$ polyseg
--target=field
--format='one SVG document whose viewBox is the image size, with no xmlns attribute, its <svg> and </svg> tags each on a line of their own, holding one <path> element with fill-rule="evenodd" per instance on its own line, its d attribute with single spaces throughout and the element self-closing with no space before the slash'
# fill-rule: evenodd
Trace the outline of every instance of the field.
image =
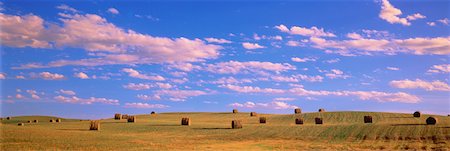
<svg viewBox="0 0 450 151">
<path fill-rule="evenodd" d="M 248 113 L 192 113 L 160 113 L 156 115 L 137 115 L 137 123 L 128 123 L 124 120 L 105 119 L 101 120 L 101 131 L 89 131 L 89 120 L 63 119 L 61 123 L 50 123 L 49 119 L 56 117 L 32 116 L 12 117 L 11 121 L 3 119 L 0 126 L 1 132 L 1 150 L 300 150 L 304 149 L 321 150 L 399 150 L 411 149 L 430 150 L 450 150 L 450 116 L 434 116 L 439 120 L 437 125 L 425 125 L 425 119 L 431 115 L 423 115 L 418 119 L 409 114 L 370 112 L 336 112 L 293 114 L 260 114 L 256 117 L 250 117 Z M 234 118 L 241 120 L 243 125 L 243 129 L 231 129 L 231 122 Z M 193 123 L 189 126 L 180 126 L 181 117 L 189 117 Z M 370 124 L 363 124 L 364 115 L 372 115 L 374 123 Z M 314 125 L 314 117 L 321 117 L 325 120 L 323 125 Z M 295 125 L 296 117 L 302 117 L 306 120 L 304 125 Z M 267 124 L 258 124 L 261 116 L 267 117 Z M 26 121 L 38 119 L 40 123 L 26 123 Z M 25 126 L 17 126 L 17 122 L 25 122 Z"/>
</svg>

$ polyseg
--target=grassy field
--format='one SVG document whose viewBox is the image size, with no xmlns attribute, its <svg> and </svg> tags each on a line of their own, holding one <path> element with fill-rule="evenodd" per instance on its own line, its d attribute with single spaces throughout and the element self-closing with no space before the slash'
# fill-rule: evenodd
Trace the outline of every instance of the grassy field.
<svg viewBox="0 0 450 151">
<path fill-rule="evenodd" d="M 3 119 L 0 126 L 1 132 L 1 150 L 300 150 L 304 149 L 319 150 L 373 150 L 377 149 L 394 150 L 414 149 L 427 150 L 450 150 L 450 116 L 433 116 L 438 118 L 439 122 L 437 125 L 425 125 L 425 119 L 431 115 L 423 115 L 419 118 L 415 118 L 410 114 L 367 112 L 341 112 L 305 113 L 300 115 L 288 114 L 284 115 L 274 114 L 260 114 L 256 117 L 250 117 L 248 113 L 194 113 L 163 113 L 155 115 L 137 115 L 137 123 L 128 123 L 124 120 L 105 119 L 101 121 L 101 131 L 89 131 L 89 121 L 83 121 L 72 119 L 62 119 L 62 123 L 50 123 L 49 119 L 56 117 L 32 116 L 13 117 L 10 121 Z M 231 121 L 234 119 L 242 120 L 243 129 L 231 129 Z M 180 126 L 181 117 L 189 117 L 192 122 L 191 126 Z M 374 123 L 370 124 L 363 124 L 364 115 L 372 115 Z M 304 125 L 295 125 L 295 117 L 302 117 L 306 120 Z M 323 125 L 314 125 L 314 117 L 321 117 L 325 120 Z M 25 126 L 17 126 L 17 122 L 23 122 L 38 119 L 40 123 L 25 123 Z M 267 124 L 259 124 L 259 116 L 267 117 Z"/>
</svg>

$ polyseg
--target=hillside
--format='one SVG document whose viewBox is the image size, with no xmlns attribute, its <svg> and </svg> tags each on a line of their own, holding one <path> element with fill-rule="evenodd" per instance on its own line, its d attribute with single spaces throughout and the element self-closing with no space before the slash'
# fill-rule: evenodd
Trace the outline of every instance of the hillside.
<svg viewBox="0 0 450 151">
<path fill-rule="evenodd" d="M 34 150 L 57 149 L 63 150 L 68 149 L 135 150 L 208 150 L 227 149 L 234 150 L 241 149 L 245 150 L 300 149 L 393 149 L 450 149 L 450 117 L 432 115 L 439 120 L 437 125 L 425 125 L 425 119 L 431 115 L 423 115 L 419 118 L 415 118 L 410 114 L 367 112 L 330 112 L 318 113 L 313 113 L 278 115 L 280 114 L 260 114 L 256 117 L 250 117 L 248 113 L 163 113 L 155 115 L 137 115 L 137 123 L 128 123 L 124 120 L 117 120 L 111 119 L 101 120 L 101 131 L 89 131 L 89 121 L 82 121 L 74 119 L 63 119 L 63 123 L 49 123 L 49 119 L 54 117 L 33 116 L 19 117 L 14 117 L 10 120 L 2 120 L 1 128 L 2 132 L 1 143 L 2 150 L 17 150 L 30 149 Z M 243 125 L 243 129 L 231 129 L 231 122 L 234 118 L 241 120 Z M 181 117 L 189 117 L 193 123 L 189 126 L 180 126 Z M 363 124 L 364 115 L 372 115 L 374 124 Z M 25 121 L 39 119 L 39 123 L 28 123 L 24 126 L 17 126 L 17 122 Z M 306 122 L 302 125 L 295 125 L 296 117 L 303 117 Z M 323 125 L 314 124 L 314 117 L 322 117 L 324 121 Z M 267 124 L 258 124 L 261 116 L 267 117 Z"/>
</svg>

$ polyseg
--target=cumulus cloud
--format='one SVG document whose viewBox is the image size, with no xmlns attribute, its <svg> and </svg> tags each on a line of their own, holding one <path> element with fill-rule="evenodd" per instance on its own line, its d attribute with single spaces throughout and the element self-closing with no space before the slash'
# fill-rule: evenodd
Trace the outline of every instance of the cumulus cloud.
<svg viewBox="0 0 450 151">
<path fill-rule="evenodd" d="M 158 75 L 152 76 L 147 75 L 143 74 L 142 75 L 139 71 L 129 68 L 123 68 L 122 71 L 128 73 L 128 76 L 135 78 L 147 80 L 162 81 L 166 80 L 165 79 L 164 77 Z"/>
<path fill-rule="evenodd" d="M 420 98 L 414 95 L 402 92 L 390 93 L 386 92 L 370 91 L 326 91 L 322 90 L 318 91 L 312 90 L 307 90 L 302 87 L 297 87 L 286 90 L 281 89 L 263 88 L 247 86 L 238 86 L 228 84 L 230 85 L 225 85 L 219 86 L 241 93 L 258 93 L 281 94 L 290 94 L 302 96 L 331 96 L 329 95 L 338 96 L 354 96 L 362 100 L 372 100 L 382 102 L 390 102 L 413 103 L 418 103 L 420 100 Z"/>
<path fill-rule="evenodd" d="M 21 48 L 25 47 L 40 48 L 50 48 L 51 46 L 48 41 L 48 32 L 45 28 L 43 19 L 35 15 L 31 14 L 20 16 L 9 15 L 0 13 L 0 22 L 2 30 L 0 33 L 0 40 L 1 38 L 0 44 L 7 46 L 17 47 Z"/>
<path fill-rule="evenodd" d="M 450 64 L 442 64 L 438 65 L 434 65 L 426 72 L 433 73 L 450 73 Z"/>
<path fill-rule="evenodd" d="M 59 5 L 55 8 L 62 10 L 74 13 L 79 12 L 79 11 L 74 8 L 71 7 L 65 4 L 60 4 L 62 5 Z"/>
<path fill-rule="evenodd" d="M 139 84 L 131 83 L 126 84 L 128 85 L 123 85 L 124 88 L 132 90 L 141 90 L 150 89 L 152 86 L 150 84 L 138 83 Z"/>
<path fill-rule="evenodd" d="M 295 62 L 306 62 L 311 61 L 312 62 L 316 61 L 316 58 L 302 58 L 294 57 L 290 59 Z"/>
<path fill-rule="evenodd" d="M 234 61 L 230 61 L 228 62 L 222 62 L 214 64 L 210 64 L 206 66 L 205 70 L 208 71 L 216 73 L 225 74 L 249 73 L 269 71 L 274 72 L 281 72 L 291 70 L 296 70 L 295 66 L 293 66 L 287 63 L 280 63 L 264 62 L 254 61 L 242 62 Z"/>
<path fill-rule="evenodd" d="M 15 76 L 16 79 L 26 79 L 25 76 L 19 75 Z M 1 75 L 0 78 L 1 80 Z"/>
<path fill-rule="evenodd" d="M 398 16 L 402 15 L 402 11 L 400 9 L 396 8 L 387 0 L 382 0 L 382 5 L 381 10 L 379 16 L 382 19 L 392 24 L 401 24 L 405 26 L 410 26 L 411 24 L 409 21 L 426 18 L 427 17 L 419 13 L 416 13 L 412 15 L 408 15 L 406 18 L 402 18 Z"/>
<path fill-rule="evenodd" d="M 6 74 L 2 73 L 0 73 L 0 79 L 6 79 Z"/>
<path fill-rule="evenodd" d="M 201 69 L 201 67 L 197 65 L 194 65 L 190 63 L 177 63 L 169 65 L 169 68 L 173 68 L 183 71 L 187 71 L 185 72 L 191 71 L 195 69 Z"/>
<path fill-rule="evenodd" d="M 60 88 L 59 93 L 67 95 L 76 95 L 76 93 L 74 91 L 70 90 L 65 90 L 61 89 Z"/>
<path fill-rule="evenodd" d="M 86 73 L 80 72 L 77 73 L 76 74 L 75 72 L 74 77 L 82 79 L 89 79 L 89 77 Z"/>
<path fill-rule="evenodd" d="M 242 103 L 233 103 L 228 105 L 233 107 L 250 108 L 264 108 L 281 109 L 291 109 L 298 108 L 297 106 L 291 105 L 285 102 L 279 101 L 274 101 L 267 103 L 257 103 L 249 101 L 248 102 Z"/>
<path fill-rule="evenodd" d="M 64 75 L 59 74 L 55 73 L 46 72 L 42 72 L 37 75 L 33 74 L 32 73 L 32 77 L 39 78 L 46 80 L 61 80 L 65 78 Z"/>
<path fill-rule="evenodd" d="M 222 85 L 218 86 L 221 87 L 229 89 L 237 92 L 244 93 L 284 93 L 286 92 L 282 89 L 264 88 L 248 86 L 240 86 L 229 84 L 225 84 L 227 85 Z"/>
<path fill-rule="evenodd" d="M 199 39 L 189 39 L 182 37 L 178 38 L 156 37 L 150 35 L 138 33 L 132 30 L 125 30 L 107 21 L 106 19 L 94 14 L 66 14 L 60 13 L 60 17 L 61 25 L 52 23 L 46 28 L 43 24 L 47 24 L 43 19 L 35 15 L 16 16 L 12 15 L 0 14 L 0 24 L 2 24 L 2 31 L 0 36 L 2 45 L 14 47 L 53 48 L 59 49 L 67 47 L 81 48 L 88 52 L 95 52 L 101 54 L 94 57 L 77 60 L 60 60 L 52 61 L 46 64 L 38 63 L 23 64 L 15 69 L 41 68 L 58 67 L 71 65 L 80 66 L 93 66 L 123 64 L 146 64 L 202 61 L 206 59 L 216 58 L 219 54 L 219 50 L 223 48 L 219 45 L 207 44 Z"/>
<path fill-rule="evenodd" d="M 324 79 L 323 78 L 322 76 L 311 76 L 299 74 L 295 74 L 297 75 L 285 76 L 278 75 L 270 76 L 270 79 L 277 82 L 297 82 L 301 81 L 316 82 L 320 82 Z"/>
<path fill-rule="evenodd" d="M 137 98 L 141 99 L 142 100 L 161 100 L 161 97 L 157 95 L 146 95 L 140 94 L 136 96 L 138 97 Z"/>
<path fill-rule="evenodd" d="M 114 14 L 119 14 L 119 11 L 115 8 L 110 8 L 106 11 L 109 13 Z"/>
<path fill-rule="evenodd" d="M 325 76 L 326 76 L 331 79 L 335 79 L 340 78 L 345 79 L 351 77 L 348 75 L 344 74 L 344 72 L 340 70 L 336 69 L 332 69 L 332 70 L 325 74 Z"/>
<path fill-rule="evenodd" d="M 59 95 L 57 96 L 55 96 L 54 99 L 59 102 L 65 103 L 82 104 L 90 104 L 97 103 L 106 104 L 115 105 L 119 105 L 119 100 L 114 99 L 100 98 L 93 97 L 87 98 L 80 98 L 76 96 L 72 96 L 68 97 Z"/>
<path fill-rule="evenodd" d="M 396 71 L 401 70 L 399 68 L 395 67 L 386 67 L 386 69 Z"/>
<path fill-rule="evenodd" d="M 39 96 L 37 91 L 35 90 L 26 90 L 26 92 L 30 95 L 32 99 L 38 100 L 42 97 Z"/>
<path fill-rule="evenodd" d="M 292 35 L 299 35 L 311 37 L 335 37 L 337 36 L 330 32 L 325 32 L 323 28 L 319 28 L 314 26 L 310 28 L 296 26 L 292 26 L 290 29 L 286 26 L 282 24 L 281 25 L 275 26 L 275 28 L 282 32 L 288 33 Z"/>
<path fill-rule="evenodd" d="M 246 42 L 242 43 L 242 46 L 246 49 L 256 49 L 267 48 L 264 46 L 262 46 L 256 43 L 253 43 Z"/>
<path fill-rule="evenodd" d="M 233 77 L 223 77 L 221 78 L 216 80 L 209 83 L 216 84 L 232 84 L 247 83 L 251 83 L 256 80 L 252 79 L 237 79 Z"/>
<path fill-rule="evenodd" d="M 275 98 L 272 100 L 277 101 L 293 101 L 297 99 L 293 98 L 287 98 L 281 97 L 283 98 Z"/>
<path fill-rule="evenodd" d="M 379 15 L 380 18 L 387 21 L 388 22 L 392 24 L 397 23 L 407 26 L 411 25 L 411 23 L 405 18 L 401 18 L 397 16 L 403 15 L 401 10 L 396 8 L 392 5 L 390 3 L 388 0 L 382 0 L 382 6 L 381 11 Z"/>
<path fill-rule="evenodd" d="M 233 43 L 230 41 L 225 39 L 219 38 L 205 38 L 206 41 L 210 43 L 214 43 L 225 44 Z"/>
<path fill-rule="evenodd" d="M 368 39 L 364 38 L 362 39 L 340 40 L 328 40 L 321 38 L 312 37 L 310 40 L 312 47 L 325 50 L 326 53 L 335 53 L 340 54 L 345 56 L 364 55 L 371 55 L 374 53 L 381 53 L 385 54 L 392 55 L 399 53 L 404 53 L 420 55 L 430 54 L 441 55 L 445 55 L 450 54 L 450 37 L 423 38 L 395 39 Z"/>
<path fill-rule="evenodd" d="M 390 85 L 397 88 L 408 89 L 423 89 L 427 91 L 450 91 L 450 86 L 447 84 L 438 80 L 437 80 L 430 82 L 424 81 L 420 79 L 416 79 L 415 81 L 406 79 L 404 80 L 395 80 L 390 82 Z"/>
<path fill-rule="evenodd" d="M 130 108 L 145 108 L 143 109 L 148 108 L 168 108 L 169 106 L 161 104 L 156 104 L 140 103 L 125 103 L 125 106 L 123 107 Z"/>
<path fill-rule="evenodd" d="M 437 20 L 437 22 L 439 22 L 445 25 L 449 25 L 450 20 L 448 18 L 444 18 L 444 19 Z"/>
<path fill-rule="evenodd" d="M 192 97 L 204 95 L 210 94 L 204 91 L 196 90 L 157 90 L 159 91 L 155 91 L 155 95 L 158 96 L 167 96 L 169 100 L 174 101 L 186 101 L 187 98 Z"/>
</svg>

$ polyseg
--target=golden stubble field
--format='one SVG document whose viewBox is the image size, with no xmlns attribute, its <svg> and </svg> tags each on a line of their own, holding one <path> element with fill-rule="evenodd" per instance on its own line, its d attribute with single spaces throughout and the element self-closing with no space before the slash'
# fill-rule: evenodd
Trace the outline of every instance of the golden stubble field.
<svg viewBox="0 0 450 151">
<path fill-rule="evenodd" d="M 205 112 L 197 113 L 192 112 L 188 113 L 159 113 L 155 115 L 136 115 L 136 123 L 127 123 L 127 120 L 101 119 L 100 131 L 89 131 L 90 120 L 62 119 L 62 123 L 50 123 L 49 119 L 56 119 L 55 117 L 37 116 L 28 116 L 14 117 L 10 120 L 1 120 L 1 150 L 132 150 L 306 150 L 404 150 L 408 149 L 429 150 L 450 150 L 450 117 L 433 115 L 438 119 L 438 125 L 425 125 L 425 119 L 431 115 L 423 115 L 418 119 L 409 114 L 370 112 L 335 112 L 292 114 L 259 114 L 255 117 L 251 117 L 249 113 L 215 113 Z M 243 129 L 231 129 L 231 123 L 233 119 L 242 120 Z M 181 126 L 182 117 L 189 117 L 191 121 L 191 126 Z M 364 124 L 363 118 L 366 114 L 373 117 L 373 124 Z M 315 117 L 323 117 L 324 125 L 317 125 L 313 122 Z M 296 125 L 294 120 L 299 117 L 304 118 L 304 125 Z M 267 124 L 259 124 L 259 117 L 267 117 Z M 39 123 L 27 123 L 27 121 L 38 119 Z M 17 126 L 18 122 L 24 122 L 26 126 Z"/>
</svg>

